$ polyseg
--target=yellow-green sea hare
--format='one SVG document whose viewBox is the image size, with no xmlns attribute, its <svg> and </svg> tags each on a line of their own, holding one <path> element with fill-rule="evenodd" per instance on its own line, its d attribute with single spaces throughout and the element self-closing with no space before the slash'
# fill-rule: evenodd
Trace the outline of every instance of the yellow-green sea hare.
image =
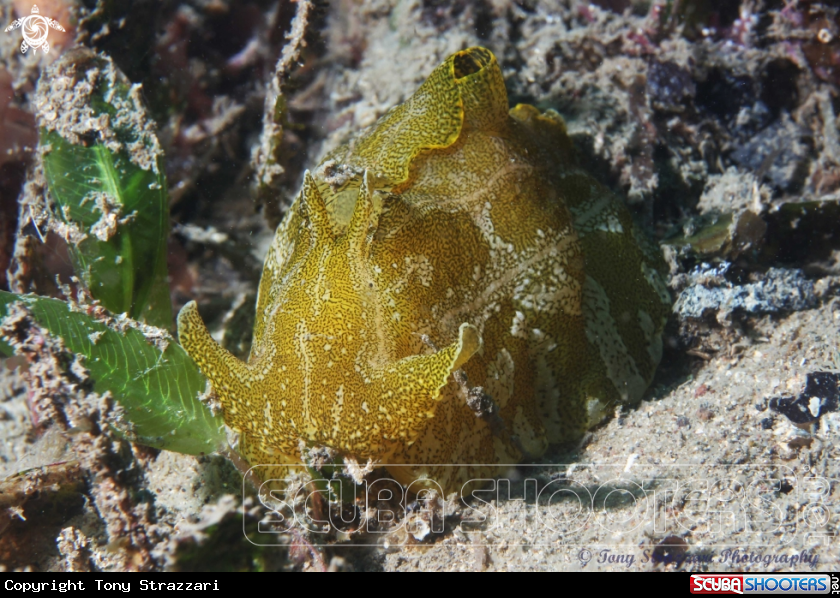
<svg viewBox="0 0 840 598">
<path fill-rule="evenodd" d="M 304 186 L 278 229 L 266 260 L 258 295 L 253 345 L 247 365 L 228 353 L 211 338 L 192 301 L 178 316 L 180 341 L 210 381 L 222 405 L 226 422 L 240 433 L 240 450 L 251 464 L 301 463 L 301 446 L 328 446 L 357 460 L 393 464 L 388 470 L 404 484 L 426 475 L 453 489 L 462 480 L 496 474 L 494 465 L 538 457 L 552 443 L 575 439 L 622 403 L 638 403 L 660 359 L 662 330 L 670 304 L 660 255 L 648 246 L 619 199 L 578 167 L 561 117 L 523 104 L 509 110 L 503 78 L 492 52 L 474 47 L 449 57 L 406 102 L 396 107 L 305 175 Z M 493 412 L 479 417 L 470 404 L 483 401 Z M 455 468 L 439 464 L 475 464 Z"/>
</svg>

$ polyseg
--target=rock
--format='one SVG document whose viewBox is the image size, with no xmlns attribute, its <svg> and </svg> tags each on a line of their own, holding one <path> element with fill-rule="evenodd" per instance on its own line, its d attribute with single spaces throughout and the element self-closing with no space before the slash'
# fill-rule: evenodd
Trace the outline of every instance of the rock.
<svg viewBox="0 0 840 598">
<path fill-rule="evenodd" d="M 817 300 L 813 282 L 805 277 L 801 270 L 795 269 L 771 268 L 756 282 L 739 285 L 730 282 L 724 278 L 731 265 L 725 262 L 715 268 L 704 263 L 694 269 L 689 275 L 690 284 L 679 296 L 674 306 L 674 311 L 682 318 L 702 318 L 707 312 L 718 312 L 718 320 L 727 319 L 733 311 L 738 310 L 752 314 L 798 311 L 815 307 Z"/>
<path fill-rule="evenodd" d="M 785 114 L 781 118 L 738 147 L 731 155 L 731 159 L 743 169 L 754 172 L 761 178 L 768 181 L 778 192 L 794 192 L 801 188 L 807 176 L 810 150 L 803 137 L 803 132 L 797 124 L 793 122 L 789 115 Z"/>
</svg>

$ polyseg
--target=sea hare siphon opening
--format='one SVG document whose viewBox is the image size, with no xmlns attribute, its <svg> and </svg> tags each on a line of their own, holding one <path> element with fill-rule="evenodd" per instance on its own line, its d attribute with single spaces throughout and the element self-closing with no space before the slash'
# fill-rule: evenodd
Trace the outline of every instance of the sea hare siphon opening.
<svg viewBox="0 0 840 598">
<path fill-rule="evenodd" d="M 493 57 L 489 50 L 480 47 L 476 47 L 457 53 L 454 58 L 454 70 L 455 80 L 460 79 L 478 72 L 492 61 Z"/>
</svg>

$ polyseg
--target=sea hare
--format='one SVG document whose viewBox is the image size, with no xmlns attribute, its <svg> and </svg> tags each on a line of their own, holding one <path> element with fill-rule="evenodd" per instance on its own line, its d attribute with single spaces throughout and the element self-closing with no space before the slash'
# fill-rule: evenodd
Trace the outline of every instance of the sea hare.
<svg viewBox="0 0 840 598">
<path fill-rule="evenodd" d="M 248 364 L 237 359 L 212 340 L 192 301 L 178 317 L 180 341 L 208 377 L 230 427 L 240 432 L 240 450 L 251 465 L 300 463 L 302 447 L 327 446 L 355 460 L 389 464 L 388 471 L 404 484 L 419 477 L 435 479 L 447 489 L 466 479 L 496 474 L 496 465 L 540 457 L 550 444 L 575 439 L 621 404 L 639 402 L 661 357 L 661 334 L 670 304 L 660 254 L 647 243 L 620 200 L 577 166 L 562 118 L 525 104 L 509 109 L 502 73 L 491 51 L 472 48 L 451 55 L 411 97 L 305 174 L 302 189 L 277 230 L 264 267 L 257 302 L 253 344 Z"/>
</svg>

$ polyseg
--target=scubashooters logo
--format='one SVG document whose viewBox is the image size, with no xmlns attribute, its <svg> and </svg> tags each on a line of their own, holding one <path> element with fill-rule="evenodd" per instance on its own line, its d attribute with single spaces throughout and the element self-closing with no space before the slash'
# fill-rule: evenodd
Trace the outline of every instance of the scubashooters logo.
<svg viewBox="0 0 840 598">
<path fill-rule="evenodd" d="M 721 574 L 693 574 L 690 579 L 690 590 L 692 594 L 828 594 L 832 586 L 830 576 L 826 574 L 796 574 L 774 575 L 742 574 L 733 575 Z"/>
<path fill-rule="evenodd" d="M 65 30 L 56 20 L 40 15 L 37 5 L 33 5 L 30 15 L 14 21 L 5 29 L 6 33 L 22 27 L 23 41 L 20 48 L 22 53 L 26 53 L 30 46 L 35 53 L 39 48 L 48 54 L 50 47 L 47 40 L 49 28 L 64 32 Z"/>
</svg>

